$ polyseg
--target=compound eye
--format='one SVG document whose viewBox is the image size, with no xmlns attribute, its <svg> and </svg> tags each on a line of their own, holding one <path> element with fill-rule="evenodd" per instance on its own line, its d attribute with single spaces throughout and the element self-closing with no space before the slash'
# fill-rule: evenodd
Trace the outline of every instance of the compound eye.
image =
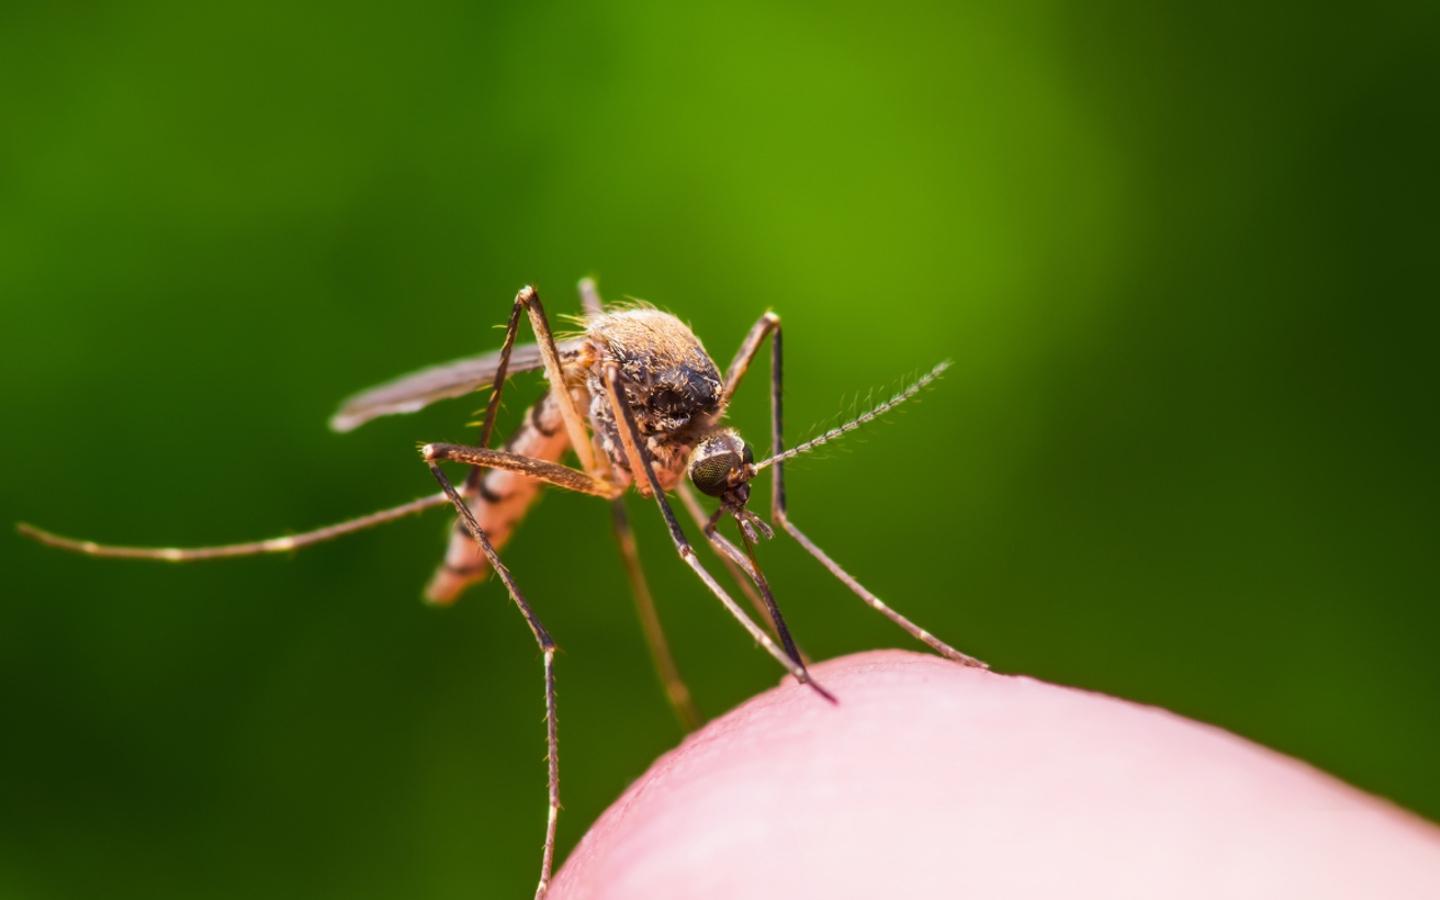
<svg viewBox="0 0 1440 900">
<path fill-rule="evenodd" d="M 742 449 L 742 458 L 745 465 L 752 465 L 754 462 L 754 455 L 751 447 L 748 443 L 744 443 Z"/>
<path fill-rule="evenodd" d="M 710 496 L 721 496 L 728 487 L 730 473 L 739 467 L 740 463 L 737 454 L 728 451 L 714 454 L 697 460 L 690 468 L 690 478 L 697 489 Z"/>
</svg>

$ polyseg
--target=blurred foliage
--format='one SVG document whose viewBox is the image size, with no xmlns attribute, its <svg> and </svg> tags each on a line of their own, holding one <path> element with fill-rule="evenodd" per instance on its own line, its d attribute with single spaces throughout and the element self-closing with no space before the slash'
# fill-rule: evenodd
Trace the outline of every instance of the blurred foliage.
<svg viewBox="0 0 1440 900">
<path fill-rule="evenodd" d="M 259 537 L 334 521 L 431 491 L 415 442 L 464 438 L 475 399 L 334 436 L 323 425 L 340 396 L 411 368 L 493 347 L 515 288 L 533 279 L 554 311 L 574 311 L 573 281 L 593 271 L 609 295 L 643 297 L 686 317 L 722 361 L 767 306 L 785 315 L 788 420 L 793 441 L 864 393 L 951 356 L 957 364 L 923 403 L 790 474 L 795 519 L 888 601 L 998 667 L 1159 704 L 1246 734 L 1431 816 L 1440 816 L 1436 430 L 1436 5 L 948 4 L 680 6 L 656 3 L 467 5 L 21 3 L 0 10 L 0 399 L 6 418 L 0 512 L 71 533 L 118 542 L 198 543 Z M 180 568 L 72 558 L 11 538 L 0 541 L 6 597 L 0 605 L 0 896 L 27 897 L 525 897 L 544 819 L 539 655 L 495 583 L 440 612 L 417 602 L 449 523 L 435 514 L 291 557 Z M 562 850 L 678 734 L 649 668 L 601 503 L 548 494 L 508 552 L 517 576 L 561 644 Z M 778 672 L 678 564 L 649 506 L 631 502 L 663 616 L 702 707 L 713 715 L 777 681 Z M 907 641 L 786 542 L 762 551 L 803 645 L 818 658 Z M 734 418 L 756 441 L 766 432 L 765 392 L 748 383 Z"/>
</svg>

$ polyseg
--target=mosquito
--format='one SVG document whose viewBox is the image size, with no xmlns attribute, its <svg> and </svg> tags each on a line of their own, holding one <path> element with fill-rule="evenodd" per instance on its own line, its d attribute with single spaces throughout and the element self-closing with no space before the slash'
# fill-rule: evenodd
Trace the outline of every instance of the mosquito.
<svg viewBox="0 0 1440 900">
<path fill-rule="evenodd" d="M 782 441 L 782 333 L 780 316 L 768 311 L 752 326 L 723 376 L 691 329 L 674 315 L 638 303 L 606 307 L 591 278 L 580 281 L 583 333 L 557 342 L 536 289 L 526 285 L 515 297 L 500 351 L 421 370 L 350 397 L 330 420 L 331 428 L 344 433 L 380 416 L 413 412 L 441 400 L 491 388 L 477 444 L 427 443 L 419 451 L 441 491 L 399 506 L 307 532 L 247 543 L 193 548 L 115 546 L 63 537 L 23 523 L 18 530 L 41 543 L 90 556 L 186 562 L 292 551 L 448 504 L 458 513 L 445 557 L 425 589 L 428 600 L 445 605 L 494 572 L 532 632 L 543 659 L 547 759 L 547 818 L 536 899 L 544 896 L 551 880 L 560 803 L 554 660 L 557 646 L 498 554 L 544 485 L 600 497 L 612 504 L 612 525 L 646 638 L 669 702 L 687 730 L 701 721 L 664 638 L 621 497 L 631 488 L 655 501 L 678 555 L 744 630 L 794 678 L 831 704 L 837 700 L 811 676 L 757 560 L 757 543 L 774 536 L 771 527 L 748 507 L 752 481 L 767 468 L 773 472 L 771 519 L 859 598 L 931 649 L 960 664 L 982 667 L 986 664 L 953 648 L 893 609 L 857 581 L 790 520 L 783 480 L 783 463 L 851 432 L 912 398 L 942 374 L 944 362 L 877 407 L 787 450 Z M 770 343 L 771 427 L 769 456 L 757 462 L 752 447 L 722 421 L 732 399 L 767 338 Z M 508 375 L 542 369 L 549 388 L 501 448 L 490 447 Z M 669 502 L 673 492 L 775 636 L 747 613 L 698 559 Z M 470 467 L 458 487 L 441 467 L 442 462 Z M 516 345 L 522 317 L 528 318 L 537 343 Z M 726 518 L 736 523 L 739 546 L 718 532 Z M 707 516 L 695 491 L 719 501 Z M 561 464 L 566 452 L 573 452 L 579 468 Z"/>
</svg>

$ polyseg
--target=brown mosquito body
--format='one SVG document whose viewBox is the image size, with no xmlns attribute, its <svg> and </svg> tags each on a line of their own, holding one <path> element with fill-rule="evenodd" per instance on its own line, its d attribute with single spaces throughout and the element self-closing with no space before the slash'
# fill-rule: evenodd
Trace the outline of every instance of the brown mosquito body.
<svg viewBox="0 0 1440 900">
<path fill-rule="evenodd" d="M 767 468 L 773 469 L 771 519 L 866 603 L 936 651 L 964 665 L 983 665 L 915 625 L 861 585 L 790 521 L 783 482 L 783 462 L 858 428 L 913 396 L 941 374 L 943 363 L 899 394 L 849 422 L 785 451 L 782 440 L 782 366 L 780 318 L 767 312 L 751 330 L 723 374 L 690 329 L 674 315 L 641 305 L 605 309 L 589 280 L 581 281 L 584 332 L 557 342 L 536 292 L 527 286 L 516 296 L 500 351 L 424 370 L 351 397 L 330 421 L 333 428 L 346 432 L 378 416 L 416 411 L 436 401 L 493 386 L 477 444 L 426 443 L 420 453 L 441 488 L 440 493 L 347 522 L 296 535 L 218 547 L 188 548 L 121 547 L 65 538 L 23 524 L 20 531 L 44 543 L 88 555 L 181 562 L 289 551 L 449 503 L 458 519 L 444 559 L 425 590 L 429 600 L 451 603 L 469 586 L 495 573 L 526 621 L 543 655 L 548 771 L 548 812 L 537 897 L 544 895 L 552 873 L 559 791 L 554 665 L 555 644 L 498 554 L 545 484 L 610 500 L 613 526 L 647 641 L 668 699 L 684 727 L 692 728 L 700 721 L 665 641 L 620 496 L 631 489 L 655 501 L 679 556 L 749 635 L 797 680 L 831 703 L 836 699 L 811 678 L 757 559 L 757 542 L 773 536 L 772 527 L 747 507 L 751 480 Z M 771 346 L 771 431 L 769 456 L 757 462 L 752 447 L 721 421 L 736 390 L 767 337 Z M 490 446 L 503 390 L 510 372 L 543 369 L 550 388 L 498 449 Z M 707 541 L 774 635 L 748 614 L 700 562 L 666 498 L 675 492 Z M 528 319 L 538 341 L 532 345 L 515 344 L 522 317 Z M 446 462 L 471 467 L 457 487 L 441 468 Z M 736 521 L 739 546 L 718 532 L 726 518 Z M 717 508 L 707 515 L 691 488 L 718 500 Z M 574 454 L 578 468 L 561 464 L 567 453 Z"/>
<path fill-rule="evenodd" d="M 691 448 L 720 412 L 721 374 L 694 334 L 675 316 L 643 306 L 589 315 L 584 336 L 557 345 L 564 387 L 576 409 L 585 414 L 608 481 L 620 491 L 636 483 L 603 380 L 606 366 L 617 366 L 626 385 L 630 407 L 661 488 L 672 492 L 683 475 Z M 538 493 L 542 483 L 510 469 L 475 470 L 461 492 L 495 549 L 502 548 Z M 570 447 L 560 404 L 553 390 L 526 412 L 519 427 L 502 446 L 507 452 L 556 463 Z M 445 560 L 427 588 L 426 597 L 436 603 L 452 603 L 464 589 L 490 572 L 483 553 L 463 527 L 457 527 Z M 336 421 L 349 422 L 370 404 L 365 394 L 349 402 Z M 533 357 L 533 367 L 541 365 L 540 357 Z M 640 493 L 650 493 L 641 483 Z"/>
</svg>

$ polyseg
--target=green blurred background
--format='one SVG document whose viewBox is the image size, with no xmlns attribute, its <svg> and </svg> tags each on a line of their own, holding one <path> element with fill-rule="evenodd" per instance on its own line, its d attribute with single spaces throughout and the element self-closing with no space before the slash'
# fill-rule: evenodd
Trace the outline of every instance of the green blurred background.
<svg viewBox="0 0 1440 900">
<path fill-rule="evenodd" d="M 879 593 L 923 624 L 1001 668 L 1163 705 L 1292 753 L 1433 818 L 1440 817 L 1436 431 L 1436 4 L 1202 9 L 1190 3 L 691 7 L 641 2 L 497 7 L 24 2 L 0 10 L 0 401 L 5 417 L 0 512 L 69 533 L 125 543 L 202 543 L 261 537 L 333 521 L 432 491 L 415 442 L 466 438 L 473 398 L 337 436 L 323 426 L 339 397 L 408 369 L 494 347 L 515 288 L 535 280 L 554 312 L 575 311 L 574 280 L 594 272 L 608 295 L 644 297 L 687 318 L 722 362 L 767 306 L 784 313 L 791 440 L 865 393 L 951 356 L 956 367 L 919 405 L 789 476 L 795 519 Z M 521 620 L 492 582 L 449 611 L 423 608 L 418 593 L 442 551 L 448 516 L 433 514 L 298 555 L 184 568 L 74 558 L 9 537 L 0 539 L 0 896 L 15 897 L 528 897 L 544 818 L 539 658 Z M 510 545 L 510 565 L 561 644 L 562 851 L 678 734 L 650 670 L 600 502 L 550 493 Z M 673 557 L 651 507 L 631 501 L 661 611 L 700 705 L 712 716 L 776 682 L 779 675 Z M 908 643 L 790 544 L 763 548 L 793 626 L 815 657 Z M 763 380 L 748 384 L 734 417 L 757 440 L 767 427 Z"/>
</svg>

